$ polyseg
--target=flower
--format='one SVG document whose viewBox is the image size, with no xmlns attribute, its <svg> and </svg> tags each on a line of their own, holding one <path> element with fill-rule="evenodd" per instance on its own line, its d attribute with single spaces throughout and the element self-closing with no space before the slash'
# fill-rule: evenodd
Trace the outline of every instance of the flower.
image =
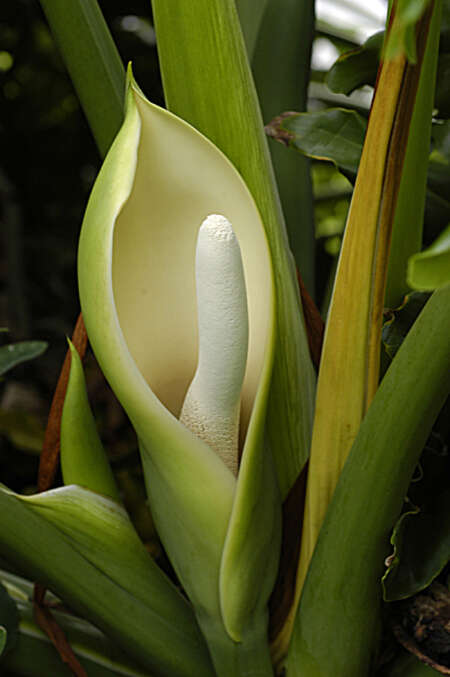
<svg viewBox="0 0 450 677">
<path fill-rule="evenodd" d="M 79 283 L 81 304 L 89 339 L 104 374 L 128 414 L 138 436 L 150 504 L 157 528 L 173 565 L 200 618 L 220 619 L 232 639 L 240 641 L 255 614 L 262 619 L 277 568 L 280 527 L 279 495 L 271 455 L 264 442 L 264 421 L 273 357 L 274 335 L 274 296 L 270 256 L 260 215 L 242 178 L 223 154 L 194 128 L 172 114 L 148 102 L 130 75 L 128 79 L 125 121 L 106 158 L 91 195 L 82 228 L 79 251 Z M 232 224 L 240 245 L 247 292 L 249 335 L 247 366 L 242 391 L 241 436 L 242 458 L 237 479 L 213 450 L 178 420 L 183 401 L 196 368 L 198 347 L 195 281 L 195 252 L 198 230 L 205 217 L 213 213 L 224 214 Z"/>
</svg>

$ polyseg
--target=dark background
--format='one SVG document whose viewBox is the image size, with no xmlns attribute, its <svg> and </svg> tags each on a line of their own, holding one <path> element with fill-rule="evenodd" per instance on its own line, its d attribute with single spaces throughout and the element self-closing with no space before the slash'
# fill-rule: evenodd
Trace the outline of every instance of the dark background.
<svg viewBox="0 0 450 677">
<path fill-rule="evenodd" d="M 76 276 L 77 239 L 90 189 L 100 166 L 100 157 L 73 88 L 37 0 L 4 0 L 0 4 L 0 221 L 1 231 L 0 268 L 0 326 L 9 330 L 0 335 L 3 344 L 25 339 L 40 339 L 48 342 L 48 349 L 43 356 L 14 369 L 0 385 L 0 480 L 15 490 L 32 489 L 35 481 L 38 455 L 49 406 L 66 348 L 66 335 L 71 335 L 79 310 Z M 132 61 L 136 77 L 147 96 L 157 104 L 163 102 L 149 0 L 103 0 L 100 4 L 124 62 Z M 135 443 L 124 416 L 97 369 L 92 355 L 88 354 L 86 365 L 91 401 L 99 420 L 100 429 L 113 458 L 134 453 Z"/>
</svg>

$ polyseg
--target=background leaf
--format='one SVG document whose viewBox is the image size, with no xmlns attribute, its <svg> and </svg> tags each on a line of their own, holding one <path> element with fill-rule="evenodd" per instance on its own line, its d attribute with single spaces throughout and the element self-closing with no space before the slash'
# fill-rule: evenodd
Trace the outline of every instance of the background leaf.
<svg viewBox="0 0 450 677">
<path fill-rule="evenodd" d="M 17 608 L 20 618 L 17 641 L 14 649 L 5 656 L 2 662 L 3 669 L 10 671 L 15 675 L 26 675 L 26 677 L 67 677 L 69 670 L 63 663 L 48 638 L 36 624 L 33 612 L 33 583 L 27 580 L 5 571 L 0 571 L 0 579 Z M 64 608 L 60 600 L 51 593 L 47 592 L 46 601 L 52 608 L 52 613 L 68 639 L 77 657 L 90 677 L 149 677 L 150 673 L 134 664 L 120 648 L 93 625 Z"/>
<path fill-rule="evenodd" d="M 341 108 L 331 108 L 326 110 L 289 116 L 281 120 L 280 129 L 289 133 L 289 145 L 312 158 L 332 161 L 345 175 L 356 176 L 366 131 L 367 123 L 364 117 L 354 111 Z"/>
<path fill-rule="evenodd" d="M 390 311 L 390 316 L 383 326 L 382 333 L 382 339 L 385 350 L 392 360 L 400 347 L 407 334 L 413 325 L 418 315 L 425 305 L 429 297 L 429 293 L 414 292 L 405 297 L 404 301 L 400 307 Z"/>
<path fill-rule="evenodd" d="M 450 223 L 432 245 L 424 251 L 414 255 L 409 260 L 407 278 L 409 286 L 414 289 L 432 290 L 450 282 Z"/>
<path fill-rule="evenodd" d="M 340 56 L 327 73 L 325 80 L 328 87 L 334 92 L 348 95 L 356 89 L 364 85 L 369 85 L 374 86 L 379 64 L 379 60 L 385 32 L 379 31 L 373 35 L 360 47 L 345 53 Z"/>
<path fill-rule="evenodd" d="M 125 87 L 125 74 L 123 64 L 98 4 L 96 0 L 71 0 L 69 12 L 66 6 L 57 0 L 41 0 L 41 4 L 63 57 L 101 154 L 105 155 L 115 136 L 122 122 Z"/>
<path fill-rule="evenodd" d="M 428 586 L 447 564 L 450 559 L 450 492 L 447 479 L 450 472 L 450 458 L 446 441 L 449 432 L 448 417 L 450 409 L 450 401 L 447 401 L 428 441 L 413 479 L 408 490 L 408 499 L 405 504 L 403 513 L 395 525 L 391 539 L 394 550 L 391 564 L 383 577 L 383 592 L 385 601 L 392 601 L 406 598 L 419 592 Z"/>
<path fill-rule="evenodd" d="M 8 593 L 4 585 L 0 583 L 0 627 L 2 631 L 0 639 L 0 656 L 2 657 L 16 645 L 18 637 L 19 615 L 15 602 Z"/>
<path fill-rule="evenodd" d="M 267 122 L 284 110 L 306 111 L 312 42 L 314 34 L 314 0 L 267 0 L 251 63 L 259 100 L 264 121 Z M 272 142 L 269 146 L 273 163 L 288 233 L 290 247 L 304 283 L 312 297 L 315 292 L 315 250 L 312 187 L 309 161 L 295 154 L 287 153 L 279 145 Z M 262 4 L 252 2 L 253 14 L 254 6 Z"/>
<path fill-rule="evenodd" d="M 46 349 L 48 345 L 45 341 L 24 341 L 6 345 L 0 347 L 0 375 L 2 375 L 15 366 L 21 363 L 35 358 L 42 354 Z"/>
</svg>

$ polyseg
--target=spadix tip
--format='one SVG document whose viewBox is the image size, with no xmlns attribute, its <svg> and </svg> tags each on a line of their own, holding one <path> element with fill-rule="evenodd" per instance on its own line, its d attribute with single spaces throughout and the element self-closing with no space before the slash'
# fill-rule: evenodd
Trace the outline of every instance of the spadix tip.
<svg viewBox="0 0 450 677">
<path fill-rule="evenodd" d="M 236 238 L 230 222 L 225 216 L 217 214 L 208 215 L 201 225 L 199 234 L 204 234 L 215 239 L 228 241 Z"/>
</svg>

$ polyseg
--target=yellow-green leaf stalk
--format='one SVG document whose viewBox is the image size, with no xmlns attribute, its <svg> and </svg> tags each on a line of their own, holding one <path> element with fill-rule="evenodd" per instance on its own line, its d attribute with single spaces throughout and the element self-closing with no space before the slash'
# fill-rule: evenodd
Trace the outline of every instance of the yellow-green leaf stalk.
<svg viewBox="0 0 450 677">
<path fill-rule="evenodd" d="M 130 76 L 127 88 L 125 121 L 105 161 L 90 197 L 82 229 L 79 252 L 79 280 L 81 304 L 90 341 L 101 367 L 137 432 L 152 515 L 169 557 L 195 609 L 200 624 L 209 643 L 218 674 L 243 674 L 254 665 L 258 675 L 272 674 L 267 646 L 267 603 L 276 573 L 280 534 L 280 499 L 270 451 L 264 443 L 264 422 L 273 357 L 274 335 L 274 296 L 270 256 L 260 215 L 242 178 L 220 151 L 197 131 L 172 114 L 149 103 Z M 248 307 L 248 354 L 241 395 L 240 436 L 241 461 L 237 478 L 207 443 L 178 420 L 184 399 L 196 371 L 198 352 L 197 303 L 195 284 L 195 251 L 200 224 L 211 214 L 223 214 L 231 223 L 241 251 Z"/>
<path fill-rule="evenodd" d="M 99 435 L 88 401 L 82 364 L 78 352 L 70 340 L 69 342 L 71 360 L 70 371 L 61 422 L 61 469 L 65 485 L 75 484 L 110 497 L 117 501 L 121 501 L 115 480 Z"/>
<path fill-rule="evenodd" d="M 404 54 L 398 54 L 394 59 L 383 62 L 379 76 L 341 250 L 326 328 L 318 382 L 300 559 L 297 575 L 295 600 L 287 620 L 274 646 L 275 660 L 280 660 L 286 651 L 302 589 L 316 541 L 340 474 L 365 414 L 378 386 L 382 315 L 391 232 L 406 146 L 421 62 L 412 71 Z M 422 18 L 423 30 L 419 35 L 421 59 L 426 45 L 430 13 Z"/>
</svg>

